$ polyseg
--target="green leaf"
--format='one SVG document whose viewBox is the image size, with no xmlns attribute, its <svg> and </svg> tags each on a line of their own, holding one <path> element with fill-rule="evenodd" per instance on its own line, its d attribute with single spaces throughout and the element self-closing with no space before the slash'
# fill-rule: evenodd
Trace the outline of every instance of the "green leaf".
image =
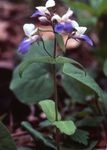
<svg viewBox="0 0 107 150">
<path fill-rule="evenodd" d="M 36 57 L 48 56 L 48 55 L 44 49 L 43 44 L 42 42 L 38 42 L 40 43 L 34 43 L 30 48 L 27 54 L 25 55 L 24 56 L 24 60 L 26 60 L 33 59 L 31 58 L 38 56 Z M 48 40 L 44 41 L 44 42 L 45 47 L 49 54 L 50 52 L 51 56 L 53 53 L 53 49 L 54 41 L 52 40 Z"/>
<path fill-rule="evenodd" d="M 47 118 L 50 122 L 54 122 L 56 118 L 55 106 L 55 102 L 54 102 L 51 100 L 44 100 L 40 102 L 39 103 L 39 104 L 41 107 L 44 113 L 46 114 Z M 61 117 L 58 111 L 58 120 L 61 120 Z"/>
<path fill-rule="evenodd" d="M 0 150 L 17 150 L 14 142 L 9 132 L 5 126 L 0 122 Z"/>
<path fill-rule="evenodd" d="M 55 59 L 56 64 L 60 64 L 69 63 L 77 65 L 82 69 L 85 70 L 85 68 L 78 62 L 70 58 L 60 56 Z"/>
<path fill-rule="evenodd" d="M 59 34 L 56 33 L 55 35 L 57 43 L 61 49 L 65 52 L 66 48 L 65 47 L 63 37 Z"/>
<path fill-rule="evenodd" d="M 30 49 L 28 53 L 24 56 L 24 58 L 22 62 L 19 66 L 19 73 L 20 77 L 21 77 L 23 73 L 29 66 L 30 65 L 34 63 L 41 63 L 42 66 L 45 62 L 45 66 L 47 64 L 59 64 L 70 63 L 75 64 L 79 66 L 83 69 L 85 68 L 81 65 L 81 64 L 74 60 L 70 58 L 71 59 L 64 57 L 60 56 L 55 58 L 55 59 L 52 57 L 48 56 L 44 49 L 43 48 L 43 44 L 41 43 L 40 42 L 38 46 L 37 42 L 36 44 L 33 44 Z M 45 41 L 44 43 L 47 50 L 52 56 L 53 54 L 53 41 L 51 40 L 47 40 L 49 41 Z"/>
<path fill-rule="evenodd" d="M 94 13 L 94 11 L 90 5 L 89 7 L 89 5 L 82 2 L 73 2 L 69 0 L 63 0 L 67 5 L 73 9 L 78 9 L 87 11 L 92 14 Z"/>
<path fill-rule="evenodd" d="M 64 64 L 63 71 L 65 74 L 77 80 L 86 85 L 96 92 L 99 96 L 99 98 L 100 96 L 102 100 L 106 101 L 106 98 L 102 90 L 92 77 L 87 73 L 80 69 L 76 67 L 71 64 Z"/>
<path fill-rule="evenodd" d="M 37 139 L 41 141 L 47 146 L 52 148 L 55 149 L 55 146 L 50 142 L 48 140 L 45 136 L 42 135 L 44 134 L 42 134 L 36 130 L 32 128 L 32 126 L 27 122 L 22 122 L 22 125 L 33 137 L 34 138 L 37 140 Z"/>
<path fill-rule="evenodd" d="M 53 93 L 53 84 L 50 66 L 49 64 L 45 64 L 41 63 L 40 64 L 34 63 L 25 67 L 25 70 L 22 69 L 23 75 L 21 79 L 19 74 L 20 66 L 20 65 L 15 69 L 13 74 L 13 78 L 10 85 L 10 89 L 13 91 L 16 96 L 22 103 L 29 104 L 34 104 L 41 100 L 49 98 Z M 36 57 L 47 57 L 47 54 L 44 49 L 43 46 L 42 42 L 33 44 L 30 49 L 29 51 L 24 57 L 22 62 L 26 61 L 27 62 L 31 60 Z M 51 54 L 53 53 L 53 40 L 49 40 L 47 41 L 43 41 L 45 42 L 45 46 L 48 52 Z"/>
<path fill-rule="evenodd" d="M 103 70 L 105 75 L 107 76 L 107 58 L 104 63 Z"/>
<path fill-rule="evenodd" d="M 91 141 L 88 147 L 89 148 L 81 149 L 84 150 L 93 150 L 94 146 L 95 147 L 97 143 L 97 141 Z"/>
<path fill-rule="evenodd" d="M 22 77 L 20 79 L 19 72 L 19 67 L 16 68 L 13 75 L 13 78 L 10 85 L 10 89 L 13 90 L 13 91 L 18 99 L 23 103 L 28 104 L 36 104 L 38 101 L 49 98 L 53 93 L 53 82 L 51 76 L 51 75 L 47 69 L 48 66 L 46 66 L 42 64 L 32 64 L 25 70 Z"/>
<path fill-rule="evenodd" d="M 39 125 L 41 128 L 48 127 L 52 125 L 50 121 L 49 120 L 45 120 L 41 122 L 40 121 Z"/>
<path fill-rule="evenodd" d="M 73 79 L 72 78 L 65 75 L 64 75 L 62 79 L 62 84 L 67 94 L 75 101 L 81 103 L 85 103 L 85 95 L 83 90 L 82 92 L 82 90 L 79 85 L 80 84 L 76 84 L 78 83 Z"/>
<path fill-rule="evenodd" d="M 29 66 L 30 65 L 34 63 L 42 63 L 40 64 L 44 63 L 55 64 L 59 64 L 70 63 L 75 64 L 82 68 L 83 70 L 84 68 L 81 64 L 74 60 L 73 59 L 60 56 L 59 56 L 55 58 L 53 58 L 49 56 L 45 56 L 39 57 L 40 56 L 36 57 L 38 56 L 33 56 L 33 58 L 30 58 L 26 60 L 26 58 L 19 66 L 19 74 L 21 78 L 22 76 L 22 75 L 25 69 L 27 69 Z"/>
<path fill-rule="evenodd" d="M 73 121 L 69 120 L 71 121 L 56 121 L 52 124 L 54 125 L 59 129 L 61 133 L 63 133 L 67 135 L 71 135 L 75 133 L 76 129 L 76 127 Z"/>
<path fill-rule="evenodd" d="M 83 130 L 77 129 L 75 133 L 71 136 L 72 140 L 73 140 L 81 144 L 88 145 L 89 133 L 88 132 Z"/>
<path fill-rule="evenodd" d="M 86 126 L 89 127 L 99 127 L 101 124 L 104 118 L 104 117 L 97 116 L 99 117 L 95 117 L 91 118 L 93 117 L 88 117 L 83 119 L 79 121 L 77 121 L 77 125 L 80 127 Z"/>
<path fill-rule="evenodd" d="M 92 111 L 91 107 L 87 107 L 85 108 L 81 111 L 75 113 L 75 115 L 78 119 L 78 117 L 81 118 L 79 117 L 83 118 L 88 116 L 92 114 L 93 114 L 93 109 Z"/>
</svg>

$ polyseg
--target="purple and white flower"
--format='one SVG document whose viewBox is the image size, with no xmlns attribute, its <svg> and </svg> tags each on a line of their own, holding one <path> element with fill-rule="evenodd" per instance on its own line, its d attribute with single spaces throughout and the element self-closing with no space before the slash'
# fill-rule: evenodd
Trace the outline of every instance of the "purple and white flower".
<svg viewBox="0 0 107 150">
<path fill-rule="evenodd" d="M 65 22 L 69 22 L 71 20 L 69 18 L 73 15 L 73 11 L 69 8 L 65 14 L 61 17 L 57 14 L 53 14 L 55 15 L 51 18 L 51 22 L 52 21 L 56 20 L 58 23 Z"/>
<path fill-rule="evenodd" d="M 93 42 L 92 41 L 88 36 L 84 34 L 86 32 L 87 28 L 85 27 L 83 27 L 79 26 L 79 25 L 76 21 L 72 20 L 71 22 L 72 26 L 75 30 L 75 32 L 76 33 L 72 34 L 72 38 L 76 39 L 77 40 L 81 40 L 86 41 L 89 45 L 93 46 Z"/>
<path fill-rule="evenodd" d="M 36 7 L 36 11 L 33 13 L 31 17 L 44 16 L 46 16 L 46 14 L 50 15 L 50 13 L 48 9 L 48 8 L 56 6 L 55 5 L 55 1 L 53 0 L 48 0 L 45 5 L 46 6 L 40 6 Z"/>
<path fill-rule="evenodd" d="M 87 29 L 88 28 L 79 26 L 79 24 L 74 20 L 72 20 L 68 19 L 68 22 L 63 22 L 56 24 L 54 28 L 55 32 L 60 33 L 64 33 L 62 32 L 66 33 L 70 33 L 70 38 L 72 38 L 76 40 L 81 40 L 85 41 L 90 45 L 92 46 L 93 44 L 92 40 L 86 35 L 84 34 Z"/>
<path fill-rule="evenodd" d="M 38 30 L 35 26 L 34 24 L 24 24 L 23 28 L 24 32 L 27 37 L 23 39 L 23 40 L 20 44 L 18 49 L 18 53 L 19 52 L 23 54 L 27 53 L 29 49 L 32 44 L 40 39 L 39 35 L 34 35 L 36 34 Z"/>
</svg>

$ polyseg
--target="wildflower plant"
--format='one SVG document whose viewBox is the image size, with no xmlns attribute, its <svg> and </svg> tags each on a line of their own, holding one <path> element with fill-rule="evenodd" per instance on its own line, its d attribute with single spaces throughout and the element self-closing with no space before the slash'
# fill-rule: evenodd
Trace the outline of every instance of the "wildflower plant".
<svg viewBox="0 0 107 150">
<path fill-rule="evenodd" d="M 103 93 L 101 89 L 91 76 L 87 73 L 82 65 L 76 61 L 70 58 L 64 57 L 64 53 L 66 50 L 69 39 L 73 39 L 79 42 L 84 41 L 89 45 L 93 46 L 93 42 L 85 33 L 87 29 L 86 27 L 81 27 L 76 21 L 72 19 L 73 11 L 69 8 L 63 16 L 59 16 L 56 12 L 52 11 L 55 7 L 55 0 L 48 0 L 44 6 L 40 6 L 36 8 L 35 12 L 33 13 L 31 17 L 36 18 L 41 22 L 39 23 L 44 24 L 44 29 L 40 27 L 35 24 L 27 23 L 23 25 L 23 29 L 26 37 L 22 41 L 18 48 L 18 52 L 25 56 L 22 62 L 16 69 L 14 73 L 12 81 L 10 87 L 13 91 L 20 101 L 26 104 L 34 104 L 38 103 L 41 107 L 46 116 L 48 121 L 47 126 L 55 127 L 55 129 L 51 132 L 55 134 L 53 141 L 49 143 L 40 133 L 37 134 L 38 131 L 34 130 L 34 132 L 32 132 L 30 123 L 23 122 L 22 125 L 28 130 L 37 136 L 38 136 L 41 141 L 46 145 L 56 150 L 60 150 L 63 145 L 61 142 L 61 132 L 67 136 L 74 135 L 77 129 L 75 122 L 72 120 L 64 120 L 61 115 L 59 110 L 58 91 L 58 83 L 64 87 L 65 91 L 69 90 L 70 91 L 67 87 L 65 83 L 65 78 L 72 78 L 88 86 L 98 94 L 101 99 L 105 98 Z M 41 32 L 49 32 L 54 34 L 53 40 L 46 41 L 42 36 Z M 61 77 L 61 81 L 58 81 L 57 76 L 59 73 Z M 50 26 L 49 30 L 45 29 L 45 25 L 49 24 L 48 25 Z M 64 43 L 63 36 L 65 35 L 68 37 Z M 58 48 L 62 49 L 62 53 L 59 54 Z M 50 140 L 53 137 L 51 136 Z"/>
</svg>

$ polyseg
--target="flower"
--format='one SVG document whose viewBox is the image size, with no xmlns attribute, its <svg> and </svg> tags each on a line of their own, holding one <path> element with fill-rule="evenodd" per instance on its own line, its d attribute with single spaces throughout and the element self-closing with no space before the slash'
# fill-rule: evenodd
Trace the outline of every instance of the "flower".
<svg viewBox="0 0 107 150">
<path fill-rule="evenodd" d="M 47 14 L 50 15 L 50 13 L 48 9 L 48 8 L 56 6 L 55 5 L 55 1 L 53 0 L 48 0 L 45 5 L 46 6 L 40 6 L 36 7 L 37 10 L 33 13 L 31 17 L 44 16 Z"/>
<path fill-rule="evenodd" d="M 31 45 L 32 44 L 40 39 L 39 35 L 35 35 L 33 34 L 37 33 L 38 29 L 36 28 L 34 24 L 24 24 L 23 28 L 24 32 L 27 37 L 23 39 L 23 40 L 20 44 L 18 49 L 18 53 L 19 52 L 23 54 L 27 53 Z"/>
<path fill-rule="evenodd" d="M 84 34 L 87 29 L 88 28 L 79 26 L 79 24 L 74 20 L 70 20 L 69 18 L 68 22 L 64 22 L 63 24 L 63 22 L 56 24 L 54 28 L 55 32 L 60 33 L 65 32 L 70 33 L 70 38 L 72 38 L 76 40 L 83 40 L 87 42 L 88 44 L 92 46 L 93 44 L 92 40 L 86 35 Z"/>
<path fill-rule="evenodd" d="M 73 11 L 69 8 L 65 14 L 61 17 L 57 14 L 54 14 L 54 15 L 51 20 L 53 23 L 53 21 L 57 21 L 56 25 L 55 23 L 55 29 L 54 27 L 55 32 L 61 33 L 62 32 L 68 32 L 66 33 L 71 32 L 72 32 L 73 28 L 72 27 L 71 20 L 69 18 L 73 15 Z"/>
<path fill-rule="evenodd" d="M 79 25 L 76 21 L 72 20 L 71 22 L 72 26 L 75 30 L 73 34 L 71 35 L 72 37 L 73 38 L 77 40 L 81 40 L 86 41 L 89 45 L 93 46 L 93 42 L 92 41 L 88 36 L 84 34 L 87 29 L 88 28 L 84 27 L 79 26 Z"/>
<path fill-rule="evenodd" d="M 73 15 L 73 11 L 69 8 L 65 14 L 61 17 L 57 14 L 54 14 L 54 15 L 51 20 L 52 21 L 56 20 L 58 23 L 63 22 L 69 22 L 70 21 L 69 18 Z"/>
</svg>

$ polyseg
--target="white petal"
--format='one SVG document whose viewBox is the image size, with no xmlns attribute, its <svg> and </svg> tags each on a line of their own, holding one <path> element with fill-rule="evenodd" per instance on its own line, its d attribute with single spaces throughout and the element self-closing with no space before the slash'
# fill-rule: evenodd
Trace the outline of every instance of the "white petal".
<svg viewBox="0 0 107 150">
<path fill-rule="evenodd" d="M 51 21 L 58 20 L 56 21 L 61 22 L 61 18 L 58 14 L 54 14 L 54 15 L 51 19 Z"/>
<path fill-rule="evenodd" d="M 80 35 L 84 34 L 87 29 L 86 27 L 79 27 L 75 29 L 80 33 Z"/>
<path fill-rule="evenodd" d="M 38 18 L 41 22 L 47 22 L 48 21 L 46 17 L 44 16 L 42 16 Z"/>
<path fill-rule="evenodd" d="M 48 0 L 45 5 L 47 8 L 52 7 L 56 6 L 55 5 L 55 1 L 53 0 Z"/>
<path fill-rule="evenodd" d="M 74 20 L 72 20 L 70 21 L 72 25 L 75 29 L 79 27 L 79 24 Z"/>
<path fill-rule="evenodd" d="M 34 42 L 38 40 L 39 39 L 41 38 L 37 35 L 35 35 L 30 38 L 33 42 Z"/>
<path fill-rule="evenodd" d="M 23 29 L 24 31 L 26 36 L 30 37 L 32 35 L 32 31 L 33 33 L 36 29 L 35 25 L 33 24 L 25 24 L 23 25 Z"/>
<path fill-rule="evenodd" d="M 79 37 L 84 34 L 87 29 L 86 27 L 77 27 L 76 29 L 77 31 L 75 35 L 75 37 Z"/>
<path fill-rule="evenodd" d="M 40 6 L 35 8 L 38 9 L 41 13 L 46 14 L 44 13 L 50 14 L 49 10 L 44 6 Z"/>
<path fill-rule="evenodd" d="M 36 32 L 37 34 L 38 28 L 37 28 L 31 32 L 31 36 L 35 34 Z"/>
<path fill-rule="evenodd" d="M 62 18 L 63 21 L 67 21 L 69 18 L 70 17 L 73 15 L 73 11 L 69 8 L 67 12 L 65 12 L 67 13 L 63 15 Z"/>
</svg>

